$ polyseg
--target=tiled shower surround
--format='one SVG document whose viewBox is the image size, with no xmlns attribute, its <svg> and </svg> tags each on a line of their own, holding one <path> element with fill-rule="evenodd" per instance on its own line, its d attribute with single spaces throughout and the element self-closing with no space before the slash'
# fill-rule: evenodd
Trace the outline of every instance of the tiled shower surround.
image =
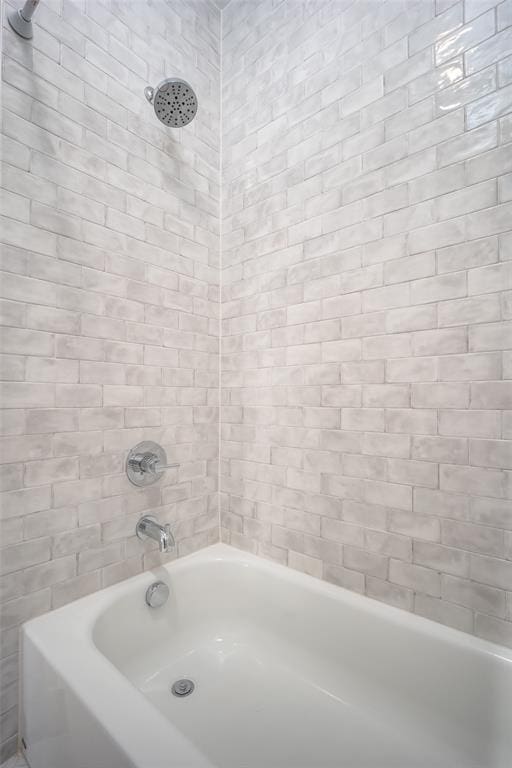
<svg viewBox="0 0 512 768">
<path fill-rule="evenodd" d="M 512 644 L 512 411 L 512 327 L 512 3 L 482 0 L 399 2 L 234 2 L 223 13 L 222 425 L 221 468 L 223 539 L 358 592 L 495 641 Z"/>
<path fill-rule="evenodd" d="M 158 564 L 154 542 L 144 545 L 133 535 L 136 521 L 145 510 L 172 524 L 180 555 L 218 539 L 217 483 L 218 463 L 219 154 L 220 12 L 206 0 L 187 2 L 42 0 L 37 10 L 33 42 L 26 42 L 4 28 L 3 136 L 3 271 L 1 278 L 3 403 L 1 550 L 1 737 L 4 757 L 15 749 L 17 676 L 17 627 L 23 620 Z M 191 81 L 201 104 L 196 120 L 184 130 L 169 130 L 159 123 L 142 90 L 171 74 Z M 127 450 L 147 437 L 161 443 L 180 468 L 166 473 L 164 481 L 141 491 L 130 485 L 123 470 Z"/>
<path fill-rule="evenodd" d="M 386 602 L 512 646 L 512 4 L 493 1 L 232 0 L 221 14 L 210 0 L 41 0 L 30 44 L 4 29 L 3 239 L 2 314 L 3 423 L 0 680 L 2 758 L 15 750 L 18 628 L 20 621 L 157 564 L 160 555 L 134 538 L 135 521 L 147 510 L 172 523 L 180 555 L 218 539 L 219 497 L 224 540 Z M 187 78 L 198 92 L 199 112 L 193 124 L 178 131 L 163 128 L 142 95 L 145 85 L 156 85 L 166 74 Z M 143 438 L 160 441 L 181 467 L 143 492 L 129 485 L 123 470 L 127 450 Z M 218 493 L 219 448 L 218 392 L 221 396 L 220 498 Z M 221 386 L 219 391 L 219 306 L 222 310 Z"/>
</svg>

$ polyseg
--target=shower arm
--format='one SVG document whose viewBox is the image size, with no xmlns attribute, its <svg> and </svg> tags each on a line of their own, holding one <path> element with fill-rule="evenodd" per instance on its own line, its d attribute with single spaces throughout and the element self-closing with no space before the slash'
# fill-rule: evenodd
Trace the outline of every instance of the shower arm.
<svg viewBox="0 0 512 768">
<path fill-rule="evenodd" d="M 11 27 L 17 34 L 26 39 L 30 39 L 33 37 L 32 18 L 38 5 L 40 0 L 26 0 L 22 8 L 16 11 L 11 12 L 6 16 Z"/>
<path fill-rule="evenodd" d="M 40 0 L 26 0 L 26 1 L 23 7 L 20 11 L 20 14 L 25 21 L 30 21 L 38 5 Z"/>
</svg>

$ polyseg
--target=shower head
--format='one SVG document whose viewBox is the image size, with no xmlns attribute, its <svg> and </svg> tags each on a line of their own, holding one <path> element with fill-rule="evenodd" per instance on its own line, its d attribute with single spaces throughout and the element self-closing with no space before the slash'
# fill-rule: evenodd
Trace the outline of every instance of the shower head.
<svg viewBox="0 0 512 768">
<path fill-rule="evenodd" d="M 186 81 L 176 78 L 168 78 L 163 81 L 154 89 L 149 86 L 145 88 L 144 93 L 149 102 L 153 104 L 154 110 L 157 117 L 164 125 L 177 128 L 187 125 L 193 120 L 197 112 L 198 104 L 196 96 L 192 88 Z"/>
</svg>

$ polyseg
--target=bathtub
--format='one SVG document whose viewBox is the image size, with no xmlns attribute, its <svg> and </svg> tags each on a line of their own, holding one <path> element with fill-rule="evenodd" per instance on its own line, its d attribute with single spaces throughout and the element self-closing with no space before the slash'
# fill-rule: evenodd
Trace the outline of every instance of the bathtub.
<svg viewBox="0 0 512 768">
<path fill-rule="evenodd" d="M 223 545 L 215 545 L 161 568 L 136 577 L 26 623 L 22 632 L 22 698 L 21 731 L 30 768 L 381 768 L 509 768 L 512 764 L 512 652 Z M 158 578 L 169 584 L 171 597 L 163 607 L 154 610 L 145 604 L 145 589 Z M 171 695 L 171 684 L 185 677 L 195 683 L 193 694 L 180 698 Z"/>
</svg>

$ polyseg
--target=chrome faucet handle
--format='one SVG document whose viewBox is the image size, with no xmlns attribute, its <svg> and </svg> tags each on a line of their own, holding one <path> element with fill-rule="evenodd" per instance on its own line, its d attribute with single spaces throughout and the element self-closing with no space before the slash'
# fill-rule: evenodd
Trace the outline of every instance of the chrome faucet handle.
<svg viewBox="0 0 512 768">
<path fill-rule="evenodd" d="M 148 467 L 147 471 L 149 471 L 155 474 L 170 469 L 179 467 L 181 465 L 178 463 L 162 463 L 155 454 L 148 460 Z"/>
<path fill-rule="evenodd" d="M 126 464 L 126 470 L 129 480 L 134 484 L 138 486 L 146 486 L 154 483 L 160 478 L 165 470 L 178 467 L 179 463 L 168 463 L 165 451 L 160 445 L 151 441 L 143 441 L 134 447 L 129 453 Z"/>
</svg>

